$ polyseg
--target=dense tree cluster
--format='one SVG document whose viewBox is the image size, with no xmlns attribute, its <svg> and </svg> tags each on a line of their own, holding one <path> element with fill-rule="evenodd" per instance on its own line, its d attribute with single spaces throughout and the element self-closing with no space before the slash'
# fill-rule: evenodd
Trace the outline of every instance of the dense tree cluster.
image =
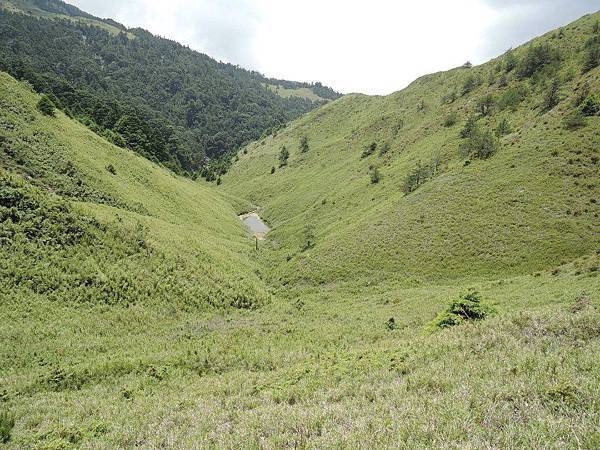
<svg viewBox="0 0 600 450">
<path fill-rule="evenodd" d="M 127 147 L 180 173 L 196 174 L 210 162 L 232 154 L 242 145 L 261 136 L 265 130 L 272 129 L 316 107 L 318 103 L 300 97 L 284 98 L 272 92 L 266 85 L 273 82 L 295 88 L 311 87 L 326 98 L 335 98 L 340 95 L 319 84 L 312 85 L 267 79 L 258 73 L 245 70 L 233 65 L 221 63 L 169 40 L 157 37 L 141 29 L 125 31 L 119 24 L 110 22 L 124 31 L 117 34 L 98 27 L 66 19 L 43 19 L 1 10 L 0 15 L 0 69 L 20 79 L 28 80 L 36 90 L 51 95 L 57 107 L 80 120 L 118 145 Z M 50 12 L 88 17 L 77 9 L 53 0 L 35 0 L 35 6 Z M 215 178 L 219 174 L 205 168 L 204 173 Z M 221 171 L 228 163 L 218 166 Z"/>
</svg>

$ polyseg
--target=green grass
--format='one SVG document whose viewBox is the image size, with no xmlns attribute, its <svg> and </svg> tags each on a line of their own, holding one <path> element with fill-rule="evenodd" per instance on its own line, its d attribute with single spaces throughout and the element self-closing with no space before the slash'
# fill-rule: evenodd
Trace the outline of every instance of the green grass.
<svg viewBox="0 0 600 450">
<path fill-rule="evenodd" d="M 220 189 L 256 204 L 274 228 L 272 237 L 278 244 L 275 250 L 265 245 L 264 260 L 272 264 L 278 282 L 320 284 L 350 281 L 367 285 L 390 279 L 410 285 L 470 278 L 508 276 L 539 271 L 595 251 L 599 245 L 598 197 L 599 117 L 589 117 L 586 126 L 575 131 L 564 130 L 563 119 L 572 110 L 577 91 L 586 81 L 596 93 L 600 88 L 599 69 L 581 74 L 582 46 L 589 37 L 598 13 L 564 28 L 564 38 L 557 39 L 554 32 L 537 40 L 560 48 L 564 58 L 558 75 L 562 80 L 559 105 L 547 113 L 540 109 L 549 81 L 543 79 L 536 82 L 495 70 L 502 58 L 472 69 L 462 68 L 421 78 L 406 89 L 387 97 L 347 96 L 299 119 L 273 137 L 251 144 L 223 180 Z M 489 160 L 474 160 L 465 165 L 459 132 L 469 116 L 475 114 L 477 100 L 490 92 L 499 100 L 507 91 L 520 88 L 529 94 L 516 110 L 495 108 L 492 114 L 477 120 L 481 129 L 494 130 L 506 117 L 513 131 L 500 139 L 500 150 Z M 434 157 L 442 161 L 438 175 L 406 197 L 403 191 L 404 178 L 420 162 L 427 165 Z M 481 77 L 482 85 L 448 105 L 440 100 L 449 92 L 460 91 L 467 77 Z M 303 253 L 303 231 L 308 225 L 316 231 L 316 248 Z M 283 144 L 292 152 L 287 167 L 271 172 Z M 460 119 L 454 127 L 445 127 L 445 118 L 454 111 Z M 310 139 L 310 152 L 302 153 L 298 147 L 304 134 Z M 381 180 L 376 184 L 370 183 L 371 166 L 377 168 Z M 370 156 L 360 157 L 373 142 L 378 147 Z M 514 51 L 519 58 L 524 57 L 525 48 Z M 382 156 L 379 152 L 384 145 L 388 150 Z M 500 85 L 504 75 L 507 86 Z"/>
<path fill-rule="evenodd" d="M 276 85 L 266 84 L 266 87 L 278 95 L 284 98 L 297 97 L 304 98 L 313 101 L 324 101 L 326 100 L 314 93 L 312 89 L 306 87 L 294 89 L 290 89 L 280 85 Z"/>
<path fill-rule="evenodd" d="M 0 74 L 0 437 L 7 448 L 356 448 L 597 448 L 600 444 L 600 277 L 598 186 L 599 117 L 586 118 L 586 126 L 570 132 L 561 123 L 584 80 L 597 92 L 600 86 L 598 68 L 582 76 L 580 51 L 597 14 L 564 28 L 564 38 L 543 37 L 563 49 L 561 104 L 546 114 L 539 109 L 546 88 L 511 76 L 503 88 L 494 64 L 426 76 L 391 97 L 348 96 L 324 106 L 264 140 L 250 145 L 219 187 L 183 179 L 133 153 L 117 148 L 62 114 L 48 118 L 35 109 L 39 96 L 6 74 Z M 493 157 L 464 164 L 459 133 L 479 98 L 489 91 L 498 96 L 517 84 L 531 92 L 515 110 L 496 111 L 478 121 L 484 130 L 507 118 L 512 128 Z M 438 330 L 430 324 L 471 289 L 495 312 L 480 320 Z M 256 209 L 274 228 L 258 250 L 235 214 Z M 425 165 L 438 158 L 439 170 L 415 191 L 404 196 L 403 181 L 419 160 Z M 475 72 L 487 81 L 491 70 L 497 76 L 449 105 L 439 100 Z M 283 144 L 291 151 L 288 165 L 271 173 Z M 458 124 L 447 127 L 443 123 L 451 111 L 457 111 Z M 381 173 L 380 183 L 370 184 L 371 166 Z M 309 151 L 300 152 L 300 138 L 309 137 Z M 367 157 L 362 154 L 374 141 L 378 147 Z"/>
</svg>

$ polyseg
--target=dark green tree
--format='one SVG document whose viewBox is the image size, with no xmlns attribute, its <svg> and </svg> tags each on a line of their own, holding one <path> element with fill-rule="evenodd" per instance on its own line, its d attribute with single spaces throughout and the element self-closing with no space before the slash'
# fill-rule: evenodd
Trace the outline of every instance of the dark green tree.
<svg viewBox="0 0 600 450">
<path fill-rule="evenodd" d="M 544 97 L 544 102 L 543 104 L 544 110 L 548 111 L 554 108 L 560 101 L 560 79 L 557 77 L 555 77 L 546 93 Z"/>
<path fill-rule="evenodd" d="M 309 141 L 307 136 L 305 135 L 303 136 L 302 137 L 300 143 L 300 149 L 302 153 L 307 153 L 309 150 Z"/>
<path fill-rule="evenodd" d="M 48 95 L 43 95 L 40 99 L 37 104 L 37 109 L 43 114 L 47 116 L 54 117 L 55 115 L 55 105 L 52 101 Z"/>
<path fill-rule="evenodd" d="M 287 164 L 289 157 L 289 151 L 288 151 L 286 146 L 284 145 L 280 148 L 279 159 L 279 167 L 283 167 L 287 166 Z"/>
<path fill-rule="evenodd" d="M 494 96 L 490 93 L 489 93 L 477 101 L 477 107 L 481 115 L 485 116 L 489 115 L 492 111 L 496 103 Z"/>
<path fill-rule="evenodd" d="M 501 137 L 511 133 L 511 127 L 509 122 L 507 118 L 505 117 L 500 120 L 500 121 L 497 126 L 495 132 L 496 136 Z"/>
</svg>

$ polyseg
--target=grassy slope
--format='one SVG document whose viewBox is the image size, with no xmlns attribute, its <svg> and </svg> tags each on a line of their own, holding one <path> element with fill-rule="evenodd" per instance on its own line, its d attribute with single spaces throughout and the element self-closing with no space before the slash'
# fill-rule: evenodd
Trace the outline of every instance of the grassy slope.
<svg viewBox="0 0 600 450">
<path fill-rule="evenodd" d="M 294 97 L 298 97 L 305 98 L 312 101 L 324 101 L 324 99 L 313 92 L 312 89 L 306 87 L 295 89 L 289 89 L 284 87 L 280 85 L 275 85 L 265 84 L 266 87 L 280 96 L 285 98 Z"/>
<path fill-rule="evenodd" d="M 79 210 L 92 215 L 104 223 L 121 223 L 126 227 L 138 227 L 145 230 L 148 245 L 159 255 L 176 265 L 179 260 L 180 279 L 174 283 L 173 293 L 163 292 L 167 300 L 177 297 L 184 302 L 188 296 L 196 303 L 226 304 L 247 296 L 257 301 L 268 298 L 264 287 L 254 273 L 251 244 L 233 209 L 212 190 L 189 180 L 178 177 L 135 154 L 109 144 L 90 131 L 61 114 L 54 118 L 45 117 L 35 110 L 37 97 L 7 75 L 0 74 L 0 92 L 2 100 L 3 141 L 6 151 L 2 157 L 4 166 L 14 172 L 27 176 L 34 183 L 43 188 L 73 197 Z M 105 168 L 111 164 L 117 173 L 112 174 Z"/>
<path fill-rule="evenodd" d="M 46 202 L 69 201 L 81 221 L 90 214 L 108 226 L 90 225 L 99 245 L 76 244 L 59 254 L 35 240 L 22 239 L 14 249 L 28 264 L 61 262 L 68 273 L 80 271 L 86 257 L 114 272 L 140 274 L 149 285 L 134 285 L 150 295 L 136 301 L 104 304 L 89 285 L 74 292 L 88 292 L 95 301 L 82 304 L 67 293 L 62 297 L 36 293 L 24 284 L 0 292 L 0 409 L 16 417 L 8 448 L 147 447 L 323 448 L 356 447 L 511 447 L 596 448 L 600 443 L 600 369 L 596 363 L 600 348 L 598 255 L 582 256 L 551 271 L 509 277 L 520 269 L 495 258 L 489 267 L 477 259 L 468 276 L 460 252 L 451 261 L 460 267 L 430 284 L 396 282 L 397 261 L 384 259 L 385 252 L 371 242 L 384 238 L 397 248 L 394 237 L 374 220 L 403 225 L 396 216 L 420 207 L 436 218 L 430 200 L 443 198 L 439 191 L 456 191 L 457 179 L 494 196 L 499 188 L 529 203 L 520 210 L 534 237 L 529 190 L 516 189 L 514 182 L 556 199 L 552 191 L 499 163 L 510 154 L 533 174 L 536 154 L 504 149 L 492 159 L 464 168 L 455 155 L 458 129 L 441 129 L 436 103 L 448 85 L 419 89 L 415 96 L 426 96 L 431 109 L 417 117 L 403 92 L 387 98 L 350 97 L 326 106 L 259 148 L 253 147 L 225 181 L 227 198 L 239 211 L 258 204 L 277 229 L 261 253 L 276 278 L 307 281 L 276 291 L 272 302 L 259 310 L 207 308 L 205 290 L 232 283 L 234 288 L 216 295 L 224 303 L 249 290 L 267 297 L 251 254 L 251 245 L 228 203 L 210 189 L 179 179 L 134 155 L 112 147 L 66 117 L 44 118 L 32 109 L 37 97 L 5 75 L 0 75 L 1 167 Z M 429 334 L 426 323 L 469 286 L 478 289 L 499 313 L 484 322 Z M 446 173 L 403 200 L 397 185 L 412 162 L 432 151 L 435 146 L 453 155 Z M 360 162 L 360 150 L 374 139 L 390 139 L 393 148 L 386 158 Z M 289 268 L 280 259 L 298 253 L 307 217 L 317 228 L 317 247 L 291 260 Z M 410 276 L 426 280 L 442 270 L 421 248 L 419 265 L 409 270 Z M 267 176 L 281 142 L 293 143 L 290 167 Z M 577 139 L 591 140 L 590 127 L 574 133 L 560 150 L 560 167 L 572 166 L 561 157 Z M 358 263 L 350 259 L 362 250 L 353 241 L 357 232 L 375 233 Z M 554 267 L 560 241 L 550 225 L 552 244 L 546 244 L 548 265 Z M 567 226 L 586 237 L 593 220 L 568 218 Z M 367 167 L 377 161 L 384 176 L 379 186 L 369 186 Z M 299 161 L 296 143 L 304 132 L 311 138 L 311 151 Z M 464 204 L 482 210 L 480 222 L 490 226 L 486 198 L 478 202 Z M 518 232 L 507 234 L 507 249 L 521 255 Z M 389 138 L 393 122 L 402 114 L 406 123 L 398 138 Z M 199 283 L 191 274 L 219 272 L 216 282 Z M 570 209 L 577 207 L 577 187 L 565 183 Z M 381 284 L 371 273 L 376 262 L 389 271 Z M 510 120 L 528 130 L 525 106 Z M 334 246 L 344 250 L 331 268 L 324 267 Z M 418 242 L 438 253 L 431 234 Z M 586 254 L 593 244 L 583 243 L 569 255 Z M 355 270 L 358 283 L 335 283 L 348 277 Z M 432 77 L 463 78 L 460 70 Z M 494 181 L 483 185 L 478 178 L 492 173 Z M 47 221 L 41 228 L 50 232 L 57 227 Z M 135 247 L 140 240 L 149 241 L 148 249 Z M 328 284 L 312 287 L 313 277 Z M 465 214 L 465 227 L 477 222 Z M 448 199 L 438 210 L 455 206 Z M 396 329 L 385 325 L 394 316 Z M 280 250 L 267 250 L 277 240 Z M 5 251 L 2 261 L 14 262 Z M 115 177 L 105 169 L 114 164 Z M 454 105 L 467 107 L 468 98 Z M 247 280 L 236 287 L 235 277 Z M 509 207 L 513 219 L 518 209 Z"/>
<path fill-rule="evenodd" d="M 564 38 L 558 39 L 549 34 L 537 40 L 559 47 L 566 57 L 562 67 L 561 104 L 544 114 L 539 109 L 547 88 L 509 76 L 508 87 L 499 87 L 502 74 L 495 71 L 496 61 L 471 69 L 458 69 L 423 77 L 402 91 L 387 97 L 347 96 L 301 118 L 273 138 L 251 145 L 223 181 L 223 189 L 260 207 L 266 219 L 274 225 L 273 239 L 278 241 L 279 249 L 268 253 L 267 259 L 274 260 L 282 282 L 327 282 L 360 278 L 367 283 L 388 279 L 414 283 L 474 277 L 504 276 L 540 271 L 598 249 L 598 165 L 592 161 L 598 157 L 600 117 L 591 118 L 586 127 L 577 131 L 563 130 L 562 119 L 568 113 L 579 86 L 586 80 L 597 91 L 600 87 L 599 69 L 580 76 L 581 48 L 590 35 L 592 25 L 599 17 L 598 13 L 564 28 Z M 493 129 L 502 118 L 507 118 L 514 132 L 502 138 L 500 151 L 493 158 L 464 166 L 459 149 L 459 131 L 469 115 L 474 113 L 476 100 L 489 92 L 498 97 L 515 86 L 524 86 L 532 92 L 515 111 L 503 110 L 479 120 L 481 127 Z M 406 197 L 401 190 L 404 178 L 417 161 L 428 162 L 437 155 L 446 167 L 442 174 Z M 453 90 L 460 90 L 466 77 L 480 75 L 484 84 L 451 104 L 441 104 L 439 98 Z M 390 145 L 388 154 L 360 159 L 363 148 L 373 142 Z M 292 152 L 288 166 L 270 174 L 283 144 Z M 316 248 L 302 253 L 305 226 L 311 226 L 316 234 Z M 456 126 L 444 128 L 444 119 L 453 110 L 460 116 Z M 370 186 L 369 167 L 378 167 L 382 181 Z M 311 142 L 310 152 L 301 154 L 298 141 L 305 134 Z M 516 52 L 518 58 L 524 54 L 523 47 Z"/>
</svg>

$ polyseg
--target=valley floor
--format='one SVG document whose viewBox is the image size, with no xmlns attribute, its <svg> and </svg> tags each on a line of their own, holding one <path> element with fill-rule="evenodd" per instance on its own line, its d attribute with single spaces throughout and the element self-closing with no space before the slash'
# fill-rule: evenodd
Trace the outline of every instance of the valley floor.
<svg viewBox="0 0 600 450">
<path fill-rule="evenodd" d="M 387 286 L 369 289 L 296 290 L 279 292 L 271 304 L 256 311 L 204 313 L 136 306 L 126 308 L 94 306 L 66 307 L 38 298 L 19 303 L 4 299 L 0 307 L 3 324 L 0 331 L 3 401 L 11 403 L 18 419 L 8 448 L 135 447 L 218 448 L 345 447 L 463 447 L 596 448 L 600 443 L 600 368 L 596 357 L 600 352 L 600 282 L 597 258 L 588 258 L 549 272 L 504 280 L 406 289 Z M 426 324 L 453 299 L 470 287 L 478 289 L 499 312 L 494 318 L 433 333 Z M 387 326 L 393 316 L 395 327 Z"/>
</svg>

